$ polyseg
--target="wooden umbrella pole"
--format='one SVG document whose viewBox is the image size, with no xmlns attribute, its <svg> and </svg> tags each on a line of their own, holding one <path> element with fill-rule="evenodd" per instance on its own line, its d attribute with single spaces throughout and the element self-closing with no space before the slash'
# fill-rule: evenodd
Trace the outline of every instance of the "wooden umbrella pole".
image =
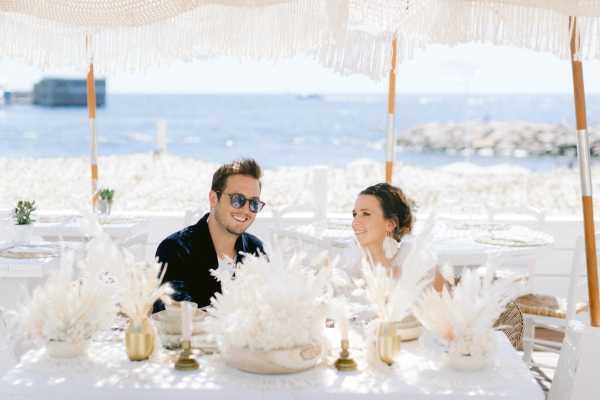
<svg viewBox="0 0 600 400">
<path fill-rule="evenodd" d="M 582 63 L 577 55 L 579 48 L 579 40 L 577 33 L 575 17 L 570 17 L 570 25 L 571 39 L 570 43 L 574 96 L 575 104 L 578 152 L 582 198 L 585 244 L 587 271 L 588 290 L 590 309 L 591 325 L 595 327 L 600 326 L 600 309 L 597 262 L 594 220 L 590 160 L 590 153 L 587 126 L 585 98 Z"/>
<path fill-rule="evenodd" d="M 97 140 L 95 120 L 96 118 L 96 100 L 95 81 L 93 67 L 93 62 L 90 62 L 87 78 L 87 103 L 89 123 L 91 141 L 90 142 L 91 179 L 92 205 L 95 208 L 97 190 L 98 172 L 97 149 Z"/>
<path fill-rule="evenodd" d="M 396 84 L 397 49 L 397 38 L 395 34 L 392 43 L 392 47 L 391 68 L 389 74 L 388 103 L 388 116 L 386 130 L 386 154 L 385 177 L 385 181 L 390 185 L 392 181 L 393 171 L 393 166 L 395 158 L 396 136 L 395 132 Z"/>
</svg>

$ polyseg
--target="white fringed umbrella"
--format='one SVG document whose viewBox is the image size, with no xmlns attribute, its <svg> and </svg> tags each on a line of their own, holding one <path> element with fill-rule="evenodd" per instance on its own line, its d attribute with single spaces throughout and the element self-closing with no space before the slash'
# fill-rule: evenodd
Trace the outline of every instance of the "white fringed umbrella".
<svg viewBox="0 0 600 400">
<path fill-rule="evenodd" d="M 258 59 L 278 59 L 305 53 L 338 71 L 357 72 L 382 77 L 388 65 L 391 28 L 402 21 L 403 6 L 392 1 L 358 0 L 109 0 L 102 1 L 91 0 L 0 0 L 0 54 L 43 67 L 73 67 L 86 68 L 89 50 L 83 37 L 90 36 L 97 71 L 104 73 L 119 70 L 139 71 L 147 67 L 183 59 L 203 58 L 209 56 L 229 56 Z"/>
<path fill-rule="evenodd" d="M 600 58 L 600 0 L 243 0 L 108 0 L 104 1 L 90 0 L 0 0 L 0 54 L 43 66 L 68 66 L 81 67 L 89 61 L 88 96 L 94 96 L 92 58 L 103 73 L 119 68 L 135 70 L 179 58 L 186 59 L 220 55 L 274 59 L 306 53 L 339 72 L 357 72 L 381 79 L 391 67 L 388 113 L 386 178 L 391 176 L 393 167 L 395 74 L 396 63 L 412 56 L 414 50 L 434 43 L 450 44 L 477 42 L 514 46 L 549 52 L 563 58 L 571 57 L 576 108 L 589 289 L 592 325 L 600 326 L 600 310 L 588 146 L 581 58 Z M 88 101 L 92 140 L 92 188 L 97 177 L 95 154 L 94 101 Z"/>
<path fill-rule="evenodd" d="M 410 18 L 398 23 L 398 32 L 404 36 L 404 42 L 412 45 L 404 47 L 404 56 L 411 55 L 405 52 L 432 44 L 454 45 L 469 42 L 487 43 L 520 47 L 545 52 L 550 52 L 562 58 L 570 57 L 572 66 L 580 174 L 585 238 L 591 326 L 600 326 L 600 304 L 592 194 L 592 189 L 583 76 L 582 59 L 587 58 L 595 59 L 600 58 L 600 0 L 405 0 L 406 11 Z M 390 88 L 395 78 L 390 75 Z"/>
<path fill-rule="evenodd" d="M 214 56 L 234 56 L 242 58 L 275 59 L 305 54 L 317 59 L 324 65 L 341 72 L 358 72 L 379 78 L 387 65 L 392 26 L 402 21 L 403 7 L 392 2 L 343 0 L 108 0 L 49 0 L 0 0 L 0 54 L 42 67 L 72 68 L 82 72 L 87 66 L 88 111 L 91 142 L 91 162 L 92 200 L 96 198 L 98 175 L 95 117 L 96 111 L 94 70 L 106 73 L 119 69 L 133 71 L 179 59 L 190 59 Z"/>
</svg>

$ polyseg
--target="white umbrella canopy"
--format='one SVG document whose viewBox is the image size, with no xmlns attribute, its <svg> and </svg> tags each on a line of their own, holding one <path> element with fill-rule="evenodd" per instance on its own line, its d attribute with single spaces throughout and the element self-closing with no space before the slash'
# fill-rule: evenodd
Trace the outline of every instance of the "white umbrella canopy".
<svg viewBox="0 0 600 400">
<path fill-rule="evenodd" d="M 405 51 L 412 55 L 414 47 L 421 48 L 433 43 L 438 44 L 454 45 L 470 42 L 519 47 L 544 52 L 549 52 L 565 59 L 570 58 L 570 44 L 569 17 L 577 17 L 577 31 L 581 45 L 578 50 L 578 57 L 582 59 L 600 59 L 600 0 L 409 0 L 405 2 L 411 9 L 410 18 L 398 22 L 398 29 L 410 45 Z"/>
<path fill-rule="evenodd" d="M 229 56 L 258 59 L 276 59 L 305 54 L 317 59 L 326 66 L 345 72 L 360 72 L 379 78 L 383 77 L 389 65 L 389 47 L 393 28 L 403 21 L 404 5 L 393 1 L 375 0 L 139 0 L 19 0 L 0 0 L 0 54 L 46 68 L 72 68 L 83 70 L 92 54 L 97 72 L 106 73 L 116 70 L 138 71 L 150 66 L 171 62 L 177 59 L 191 59 L 218 56 Z"/>
</svg>

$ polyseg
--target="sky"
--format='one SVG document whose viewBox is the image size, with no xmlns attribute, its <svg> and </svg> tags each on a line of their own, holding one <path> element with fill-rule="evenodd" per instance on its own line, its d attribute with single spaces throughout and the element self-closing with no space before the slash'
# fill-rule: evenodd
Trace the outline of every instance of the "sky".
<svg viewBox="0 0 600 400">
<path fill-rule="evenodd" d="M 571 94 L 572 90 L 570 62 L 551 55 L 522 49 L 469 44 L 455 47 L 434 46 L 416 55 L 413 60 L 404 62 L 398 67 L 397 90 L 399 94 L 432 93 L 455 94 L 488 93 L 552 93 Z M 316 62 L 302 57 L 276 62 L 239 61 L 234 59 L 224 58 L 186 63 L 180 62 L 134 74 L 120 73 L 106 77 L 109 93 L 334 93 L 379 93 L 387 91 L 387 80 L 375 81 L 360 75 L 342 76 L 321 66 Z M 14 61 L 0 58 L 0 85 L 9 90 L 30 90 L 33 84 L 43 76 L 57 76 L 78 77 L 58 71 L 45 71 Z M 600 62 L 584 62 L 586 93 L 600 93 Z"/>
</svg>

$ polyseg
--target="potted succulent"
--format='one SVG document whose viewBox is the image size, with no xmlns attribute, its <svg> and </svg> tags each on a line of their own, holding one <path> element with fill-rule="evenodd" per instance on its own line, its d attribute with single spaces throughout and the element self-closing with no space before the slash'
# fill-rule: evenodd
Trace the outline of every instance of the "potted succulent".
<svg viewBox="0 0 600 400">
<path fill-rule="evenodd" d="M 98 192 L 98 197 L 97 210 L 100 214 L 105 215 L 110 215 L 114 196 L 114 189 L 106 188 L 101 188 Z"/>
<path fill-rule="evenodd" d="M 28 243 L 31 239 L 33 232 L 33 228 L 32 224 L 34 221 L 32 218 L 32 213 L 37 209 L 36 206 L 35 201 L 19 200 L 13 212 L 13 216 L 16 224 L 14 228 L 15 230 L 15 243 Z"/>
</svg>

